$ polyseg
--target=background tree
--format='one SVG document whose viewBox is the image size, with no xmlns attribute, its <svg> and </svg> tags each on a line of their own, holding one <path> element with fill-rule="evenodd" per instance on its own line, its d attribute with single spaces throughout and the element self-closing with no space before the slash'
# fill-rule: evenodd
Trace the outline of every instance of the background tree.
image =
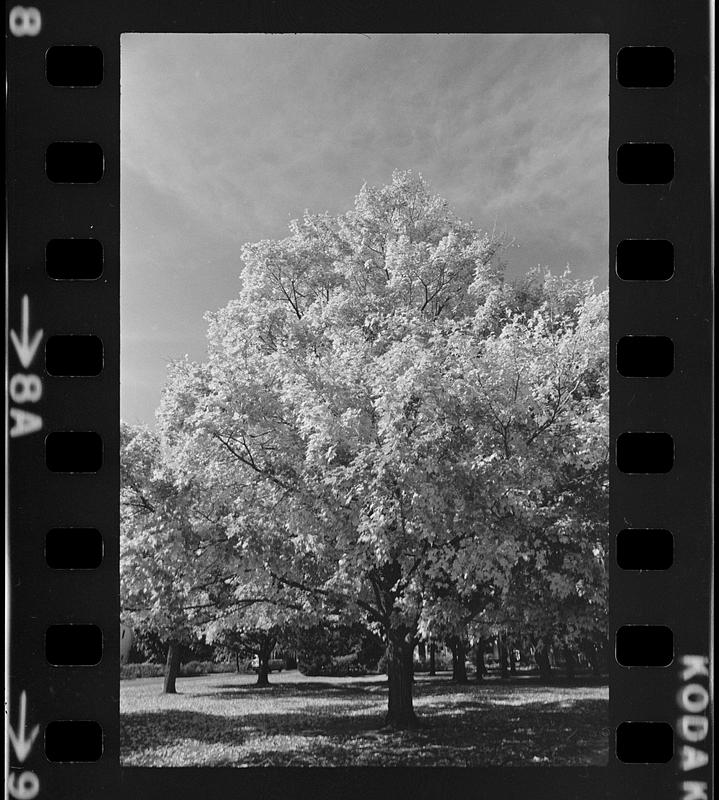
<svg viewBox="0 0 719 800">
<path fill-rule="evenodd" d="M 300 607 L 293 604 L 284 592 L 285 597 L 266 600 L 262 595 L 267 594 L 255 587 L 255 596 L 251 598 L 242 597 L 243 589 L 236 590 L 235 595 L 236 603 L 232 611 L 219 615 L 205 627 L 205 634 L 209 643 L 224 649 L 231 648 L 243 658 L 257 656 L 257 686 L 270 686 L 269 677 L 271 656 L 277 646 L 290 641 L 292 627 L 298 627 L 303 623 Z"/>
<path fill-rule="evenodd" d="M 259 627 L 254 628 L 237 621 L 233 626 L 224 625 L 211 637 L 211 641 L 220 652 L 231 654 L 236 658 L 239 672 L 240 661 L 250 659 L 256 655 L 258 660 L 257 674 L 257 686 L 269 686 L 269 664 L 272 653 L 275 647 L 281 639 L 283 631 L 279 626 L 269 625 L 265 628 Z"/>
<path fill-rule="evenodd" d="M 318 624 L 303 628 L 297 628 L 290 632 L 289 644 L 296 651 L 299 670 L 306 675 L 335 675 L 361 674 L 377 669 L 384 654 L 384 649 L 380 638 L 367 630 L 365 626 L 359 623 L 347 624 L 342 622 L 339 614 L 324 619 Z"/>
<path fill-rule="evenodd" d="M 164 459 L 159 436 L 145 427 L 133 427 L 123 423 L 121 427 L 121 526 L 120 595 L 122 616 L 130 625 L 143 631 L 147 637 L 159 639 L 167 649 L 167 664 L 163 692 L 174 693 L 180 666 L 181 646 L 197 638 L 200 627 L 228 597 L 226 583 L 234 574 L 228 567 L 227 538 L 207 519 L 197 486 L 188 482 L 178 482 Z"/>
</svg>

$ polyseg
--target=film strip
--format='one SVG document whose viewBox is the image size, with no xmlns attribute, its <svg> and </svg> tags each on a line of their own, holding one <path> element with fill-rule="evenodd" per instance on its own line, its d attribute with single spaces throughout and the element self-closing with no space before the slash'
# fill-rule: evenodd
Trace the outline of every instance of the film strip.
<svg viewBox="0 0 719 800">
<path fill-rule="evenodd" d="M 603 32 L 610 36 L 610 438 L 614 449 L 610 470 L 610 630 L 615 654 L 610 664 L 610 761 L 606 768 L 443 768 L 398 776 L 394 770 L 363 770 L 361 792 L 371 797 L 399 783 L 415 797 L 444 797 L 449 789 L 512 796 L 711 798 L 712 715 L 710 673 L 712 410 L 712 280 L 710 154 L 710 4 L 558 4 L 539 10 L 517 4 L 413 11 L 411 22 L 372 4 L 316 12 L 259 3 L 240 10 L 218 2 L 149 8 L 135 1 L 110 10 L 89 2 L 6 6 L 8 57 L 8 358 L 7 443 L 9 512 L 8 555 L 9 795 L 15 798 L 156 796 L 169 791 L 180 797 L 242 789 L 263 796 L 326 796 L 355 789 L 352 770 L 141 770 L 120 767 L 118 692 L 119 439 L 120 155 L 120 35 L 124 32 L 360 31 Z"/>
</svg>

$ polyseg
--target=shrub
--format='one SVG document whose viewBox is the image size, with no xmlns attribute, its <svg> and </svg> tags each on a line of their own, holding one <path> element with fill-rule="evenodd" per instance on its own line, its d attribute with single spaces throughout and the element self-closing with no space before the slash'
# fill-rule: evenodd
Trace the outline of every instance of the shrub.
<svg viewBox="0 0 719 800">
<path fill-rule="evenodd" d="M 189 677 L 209 674 L 235 672 L 235 664 L 228 662 L 217 663 L 208 661 L 198 661 L 194 660 L 181 665 L 179 673 L 181 677 Z M 121 665 L 121 671 L 120 676 L 121 680 L 163 676 L 165 671 L 165 665 L 156 663 L 144 662 L 146 663 L 127 664 Z"/>
<path fill-rule="evenodd" d="M 340 677 L 355 676 L 361 676 L 367 674 L 367 669 L 359 661 L 357 652 L 345 655 L 313 660 L 308 663 L 300 663 L 299 669 L 302 674 L 309 676 Z"/>
<path fill-rule="evenodd" d="M 452 669 L 452 664 L 451 655 L 446 655 L 438 651 L 435 655 L 435 669 L 438 671 L 447 671 Z M 428 656 L 423 660 L 415 657 L 413 661 L 414 672 L 428 672 L 430 662 Z M 387 662 L 386 655 L 383 654 L 377 662 L 376 671 L 380 674 L 386 674 Z M 471 668 L 472 665 L 468 663 Z"/>
<path fill-rule="evenodd" d="M 360 625 L 321 624 L 309 628 L 295 630 L 291 643 L 291 648 L 297 651 L 299 671 L 306 675 L 365 674 L 373 667 L 384 648 L 379 637 L 369 633 Z M 344 659 L 349 659 L 346 667 Z"/>
<path fill-rule="evenodd" d="M 222 662 L 218 663 L 209 661 L 196 661 L 194 660 L 180 666 L 180 675 L 184 677 L 188 677 L 207 674 L 235 672 L 235 664 L 228 662 Z"/>
<path fill-rule="evenodd" d="M 121 665 L 120 679 L 131 679 L 153 677 L 161 677 L 164 673 L 165 665 L 149 662 L 139 663 Z"/>
<path fill-rule="evenodd" d="M 446 671 L 451 671 L 453 666 L 451 653 L 437 653 L 435 657 L 435 665 L 437 670 Z"/>
<path fill-rule="evenodd" d="M 227 673 L 236 671 L 236 666 L 234 662 L 210 662 L 210 673 Z M 241 668 L 244 665 L 240 664 Z"/>
</svg>

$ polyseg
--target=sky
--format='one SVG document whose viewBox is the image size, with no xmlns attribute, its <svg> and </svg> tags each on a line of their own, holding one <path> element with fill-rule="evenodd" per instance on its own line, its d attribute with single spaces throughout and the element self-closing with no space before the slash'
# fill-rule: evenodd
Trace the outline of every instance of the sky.
<svg viewBox="0 0 719 800">
<path fill-rule="evenodd" d="M 394 168 L 420 171 L 435 192 L 446 198 L 459 216 L 514 241 L 504 255 L 511 276 L 540 264 L 561 272 L 568 265 L 577 277 L 595 277 L 602 289 L 608 280 L 608 167 L 609 55 L 606 35 L 459 35 L 123 34 L 121 40 L 121 417 L 128 422 L 152 424 L 170 360 L 187 355 L 200 361 L 205 356 L 205 312 L 224 306 L 240 290 L 240 246 L 246 242 L 286 236 L 288 221 L 309 211 L 338 214 L 350 209 L 361 184 L 387 184 Z"/>
</svg>

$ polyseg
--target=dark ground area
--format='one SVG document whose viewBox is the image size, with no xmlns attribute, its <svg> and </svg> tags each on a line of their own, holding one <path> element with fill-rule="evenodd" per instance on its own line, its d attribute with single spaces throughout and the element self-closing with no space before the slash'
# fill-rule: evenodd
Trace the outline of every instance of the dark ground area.
<svg viewBox="0 0 719 800">
<path fill-rule="evenodd" d="M 480 684 L 454 685 L 446 674 L 435 677 L 416 676 L 415 707 L 424 727 L 412 732 L 381 731 L 387 697 L 385 676 L 342 678 L 310 678 L 293 671 L 272 675 L 270 688 L 256 688 L 254 675 L 221 674 L 178 679 L 176 695 L 161 695 L 161 678 L 124 681 L 121 686 L 121 760 L 126 766 L 435 766 L 606 765 L 608 758 L 608 688 L 605 682 L 588 678 L 539 684 L 537 677 L 520 677 L 513 680 L 490 679 Z"/>
</svg>

